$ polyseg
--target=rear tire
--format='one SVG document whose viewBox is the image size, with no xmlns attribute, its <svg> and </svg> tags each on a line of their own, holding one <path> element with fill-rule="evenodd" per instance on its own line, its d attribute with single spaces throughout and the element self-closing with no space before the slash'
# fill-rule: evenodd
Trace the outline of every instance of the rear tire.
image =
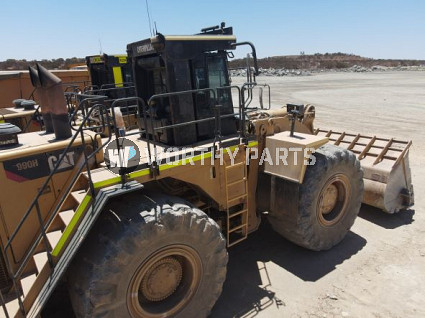
<svg viewBox="0 0 425 318">
<path fill-rule="evenodd" d="M 315 251 L 330 249 L 341 241 L 354 223 L 360 208 L 363 195 L 363 174 L 359 162 L 352 152 L 330 144 L 326 144 L 318 149 L 315 153 L 316 161 L 314 165 L 307 166 L 306 172 L 303 183 L 299 186 L 298 211 L 278 211 L 271 214 L 269 220 L 274 230 L 296 244 Z"/>
<path fill-rule="evenodd" d="M 76 317 L 129 317 L 133 318 L 180 317 L 206 317 L 220 295 L 226 275 L 227 255 L 225 240 L 218 225 L 204 213 L 181 199 L 160 195 L 138 194 L 131 195 L 113 201 L 105 212 L 109 212 L 97 222 L 68 271 L 70 295 Z"/>
</svg>

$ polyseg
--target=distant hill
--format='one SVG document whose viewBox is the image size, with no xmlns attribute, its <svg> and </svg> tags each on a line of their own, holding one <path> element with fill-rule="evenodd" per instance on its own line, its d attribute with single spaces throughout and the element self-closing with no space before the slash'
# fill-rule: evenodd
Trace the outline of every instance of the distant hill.
<svg viewBox="0 0 425 318">
<path fill-rule="evenodd" d="M 259 67 L 263 68 L 312 70 L 319 69 L 340 69 L 349 68 L 355 65 L 365 67 L 371 67 L 377 65 L 389 67 L 406 66 L 414 66 L 425 65 L 425 60 L 380 59 L 374 59 L 362 57 L 357 55 L 340 53 L 331 53 L 321 54 L 317 53 L 313 55 L 307 55 L 303 54 L 299 55 L 277 56 L 258 59 Z M 23 70 L 27 69 L 28 65 L 33 65 L 37 62 L 49 69 L 67 69 L 77 64 L 85 64 L 85 59 L 74 57 L 65 59 L 61 58 L 49 60 L 45 59 L 39 61 L 33 60 L 31 61 L 10 59 L 0 62 L 0 70 Z M 246 61 L 243 59 L 236 59 L 229 62 L 231 68 L 242 68 L 246 67 Z"/>
<path fill-rule="evenodd" d="M 80 64 L 85 64 L 85 60 L 86 59 L 82 58 L 73 57 L 65 59 L 61 58 L 49 60 L 45 59 L 39 61 L 35 60 L 28 61 L 24 59 L 22 60 L 9 59 L 5 61 L 0 61 L 0 70 L 26 70 L 29 65 L 35 65 L 37 62 L 48 69 L 68 69 L 73 66 Z"/>
<path fill-rule="evenodd" d="M 387 59 L 375 59 L 362 57 L 357 55 L 340 53 L 331 53 L 321 54 L 317 53 L 313 55 L 303 55 L 277 56 L 258 59 L 258 63 L 260 68 L 291 69 L 301 69 L 305 70 L 326 69 L 340 69 L 349 68 L 355 65 L 366 67 L 371 67 L 377 65 L 389 67 L 406 66 L 414 66 L 425 65 L 425 60 L 409 60 Z M 242 68 L 246 67 L 246 63 L 245 59 L 236 59 L 229 63 L 231 68 Z"/>
</svg>

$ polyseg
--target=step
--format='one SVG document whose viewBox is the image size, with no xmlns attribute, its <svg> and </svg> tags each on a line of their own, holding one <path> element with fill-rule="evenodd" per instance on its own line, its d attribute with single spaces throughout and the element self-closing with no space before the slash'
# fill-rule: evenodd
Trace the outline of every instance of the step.
<svg viewBox="0 0 425 318">
<path fill-rule="evenodd" d="M 40 272 L 44 266 L 48 261 L 47 252 L 43 252 L 34 255 L 33 258 L 35 262 L 38 273 L 40 273 Z"/>
<path fill-rule="evenodd" d="M 246 190 L 247 192 L 246 186 L 246 182 L 237 182 L 230 185 L 227 185 L 227 200 L 230 201 L 237 197 L 241 196 L 242 195 L 246 195 Z"/>
<path fill-rule="evenodd" d="M 238 239 L 233 240 L 233 241 L 228 243 L 228 247 L 230 247 L 239 243 L 242 241 L 243 241 L 247 238 L 246 234 L 245 236 L 243 236 Z"/>
<path fill-rule="evenodd" d="M 82 202 L 87 193 L 87 191 L 85 190 L 76 190 L 78 191 L 73 191 L 71 194 L 71 196 L 78 202 L 78 206 Z"/>
<path fill-rule="evenodd" d="M 230 229 L 229 228 L 229 233 L 232 233 L 238 230 L 242 229 L 248 225 L 246 224 L 241 224 L 241 225 L 234 227 Z"/>
<path fill-rule="evenodd" d="M 79 190 L 87 190 L 87 189 L 89 185 L 89 180 L 87 176 L 83 173 L 81 173 L 74 185 L 73 189 L 74 191 Z"/>
<path fill-rule="evenodd" d="M 244 177 L 240 179 L 232 182 L 227 183 L 227 186 L 230 187 L 230 186 L 238 184 L 246 181 L 247 179 Z"/>
<path fill-rule="evenodd" d="M 226 180 L 227 184 L 231 184 L 238 181 L 242 180 L 246 180 L 246 169 L 245 164 L 243 161 L 242 163 L 236 164 L 232 166 L 227 166 L 225 171 L 226 175 Z"/>
<path fill-rule="evenodd" d="M 17 298 L 16 298 L 8 300 L 9 299 L 5 299 L 6 305 L 6 307 L 8 311 L 9 317 L 14 317 L 15 313 L 17 313 L 19 310 L 19 303 Z M 3 308 L 1 308 L 0 311 L 0 318 L 6 317 L 3 311 Z"/>
<path fill-rule="evenodd" d="M 228 204 L 228 208 L 234 206 L 238 204 L 246 203 L 246 202 L 248 195 L 246 194 L 244 194 L 242 195 L 228 199 L 227 204 Z"/>
<path fill-rule="evenodd" d="M 228 218 L 230 219 L 232 218 L 248 212 L 248 211 L 249 210 L 245 209 L 243 210 L 229 214 Z"/>
<path fill-rule="evenodd" d="M 24 297 L 27 295 L 36 280 L 37 276 L 37 274 L 33 274 L 25 277 L 20 280 L 21 285 Z M 42 253 L 35 254 L 33 257 L 33 261 L 35 262 L 38 274 L 39 273 L 40 273 L 42 269 L 48 261 L 46 252 L 42 252 Z M 50 234 L 52 233 L 48 233 L 48 235 Z"/>
<path fill-rule="evenodd" d="M 59 216 L 62 221 L 65 225 L 65 227 L 70 223 L 74 215 L 75 211 L 73 210 L 67 210 L 59 212 Z"/>
<path fill-rule="evenodd" d="M 230 165 L 230 164 L 226 166 L 226 170 L 229 170 L 239 168 L 242 166 L 243 166 L 247 163 L 245 161 L 241 161 L 243 162 L 236 163 L 232 165 Z"/>
<path fill-rule="evenodd" d="M 22 275 L 21 277 L 36 273 L 37 271 L 36 265 L 33 259 L 34 258 L 30 258 L 22 273 Z M 1 309 L 0 311 L 1 313 Z"/>
<path fill-rule="evenodd" d="M 35 274 L 31 274 L 33 275 L 30 275 L 21 279 L 20 281 L 23 294 L 24 298 L 26 296 L 33 285 L 34 281 L 35 282 L 37 275 Z"/>
<path fill-rule="evenodd" d="M 36 279 L 31 288 L 25 298 L 23 299 L 24 307 L 28 311 L 34 303 L 35 300 L 37 296 L 40 292 L 44 285 L 47 281 L 52 273 L 52 269 L 48 262 L 46 260 L 44 264 L 36 278 Z M 15 316 L 15 318 L 21 317 L 23 318 L 22 314 L 21 316 Z M 47 254 L 46 257 L 47 258 Z"/>
<path fill-rule="evenodd" d="M 55 248 L 60 239 L 62 235 L 62 231 L 54 231 L 52 232 L 46 233 L 46 235 L 47 237 L 52 250 Z"/>
<path fill-rule="evenodd" d="M 66 224 L 59 218 L 55 217 L 50 225 L 48 230 L 50 231 L 63 230 L 66 226 Z"/>
</svg>

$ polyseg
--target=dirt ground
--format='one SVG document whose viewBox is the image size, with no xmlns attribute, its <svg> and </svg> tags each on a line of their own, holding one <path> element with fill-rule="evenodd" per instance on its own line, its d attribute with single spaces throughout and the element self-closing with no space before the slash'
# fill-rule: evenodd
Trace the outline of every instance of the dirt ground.
<svg viewBox="0 0 425 318">
<path fill-rule="evenodd" d="M 288 102 L 316 104 L 316 127 L 365 133 L 413 140 L 410 156 L 416 203 L 412 209 L 393 215 L 386 214 L 374 208 L 363 206 L 353 227 L 344 240 L 331 250 L 323 252 L 312 252 L 295 245 L 276 234 L 266 222 L 245 241 L 230 249 L 227 279 L 221 296 L 212 311 L 211 318 L 235 317 L 425 317 L 425 198 L 421 196 L 425 191 L 425 133 L 421 126 L 425 120 L 425 72 L 387 72 L 383 73 L 331 73 L 302 77 L 258 78 L 258 83 L 270 83 L 272 93 L 272 104 L 278 107 Z M 65 291 L 56 294 L 50 315 L 48 309 L 44 317 L 73 317 Z M 243 78 L 235 78 L 234 84 L 243 84 Z"/>
<path fill-rule="evenodd" d="M 227 280 L 221 297 L 213 309 L 212 317 L 416 317 L 425 317 L 425 198 L 421 196 L 425 191 L 425 133 L 421 127 L 425 119 L 425 72 L 385 72 L 381 73 L 331 73 L 302 77 L 259 77 L 257 82 L 270 83 L 273 105 L 280 106 L 287 102 L 308 103 L 316 106 L 316 127 L 355 132 L 413 140 L 410 156 L 416 203 L 412 209 L 393 215 L 386 214 L 376 209 L 363 206 L 353 227 L 345 239 L 330 251 L 322 252 L 312 252 L 296 246 L 273 232 L 265 221 L 259 231 L 251 235 L 249 239 L 231 249 Z M 233 84 L 243 83 L 243 78 L 235 78 Z"/>
</svg>

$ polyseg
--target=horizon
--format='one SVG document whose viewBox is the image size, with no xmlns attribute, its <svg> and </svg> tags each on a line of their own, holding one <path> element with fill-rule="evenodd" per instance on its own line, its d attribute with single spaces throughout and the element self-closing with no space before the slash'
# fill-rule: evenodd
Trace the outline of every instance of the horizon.
<svg viewBox="0 0 425 318">
<path fill-rule="evenodd" d="M 372 58 L 364 56 L 361 56 L 357 54 L 340 52 L 331 52 L 321 53 L 315 52 L 317 53 L 305 54 L 299 54 L 283 55 L 267 56 L 258 58 L 259 60 L 269 58 L 290 57 L 311 56 L 315 56 L 316 54 L 325 55 L 335 55 L 340 54 L 346 56 L 353 56 L 358 57 L 363 59 L 380 60 L 388 61 L 392 60 L 397 61 L 425 61 L 425 59 L 404 59 L 390 58 L 386 59 L 376 58 Z M 78 59 L 85 59 L 85 57 L 71 56 L 73 57 L 59 57 L 48 59 L 34 59 L 30 60 L 26 59 L 13 59 L 17 61 L 36 62 L 41 62 L 44 60 L 49 61 L 61 59 L 65 60 L 77 58 Z M 236 57 L 233 59 L 229 59 L 229 61 L 234 61 L 240 59 L 246 59 L 242 56 L 240 57 Z M 0 60 L 0 63 L 6 62 L 8 60 L 14 60 L 12 59 L 7 59 L 5 60 Z"/>
<path fill-rule="evenodd" d="M 3 45 L 0 54 L 0 62 L 8 59 L 23 60 L 36 60 L 81 57 L 103 53 L 115 54 L 126 53 L 126 44 L 150 37 L 150 28 L 156 24 L 158 31 L 164 34 L 193 34 L 199 32 L 201 28 L 218 24 L 224 20 L 227 26 L 232 26 L 238 41 L 252 41 L 256 47 L 259 58 L 298 55 L 303 51 L 306 55 L 323 54 L 333 52 L 343 52 L 373 59 L 424 60 L 425 44 L 420 40 L 425 31 L 422 14 L 425 10 L 425 1 L 409 0 L 402 3 L 395 0 L 387 0 L 344 2 L 334 0 L 297 2 L 269 0 L 258 2 L 248 2 L 243 6 L 236 2 L 217 0 L 213 4 L 191 0 L 172 2 L 164 0 L 148 1 L 151 23 L 147 19 L 146 0 L 130 0 L 119 6 L 115 2 L 105 1 L 100 5 L 94 1 L 74 0 L 72 8 L 66 3 L 44 0 L 39 0 L 36 5 L 30 0 L 19 0 L 14 2 L 5 2 L 0 17 L 0 25 L 4 31 L 16 25 L 13 32 L 4 32 L 0 34 L 0 41 Z M 243 58 L 249 51 L 239 48 L 235 53 L 236 58 Z M 194 12 L 205 12 L 206 14 L 194 14 Z M 22 8 L 30 9 L 22 12 Z"/>
</svg>

